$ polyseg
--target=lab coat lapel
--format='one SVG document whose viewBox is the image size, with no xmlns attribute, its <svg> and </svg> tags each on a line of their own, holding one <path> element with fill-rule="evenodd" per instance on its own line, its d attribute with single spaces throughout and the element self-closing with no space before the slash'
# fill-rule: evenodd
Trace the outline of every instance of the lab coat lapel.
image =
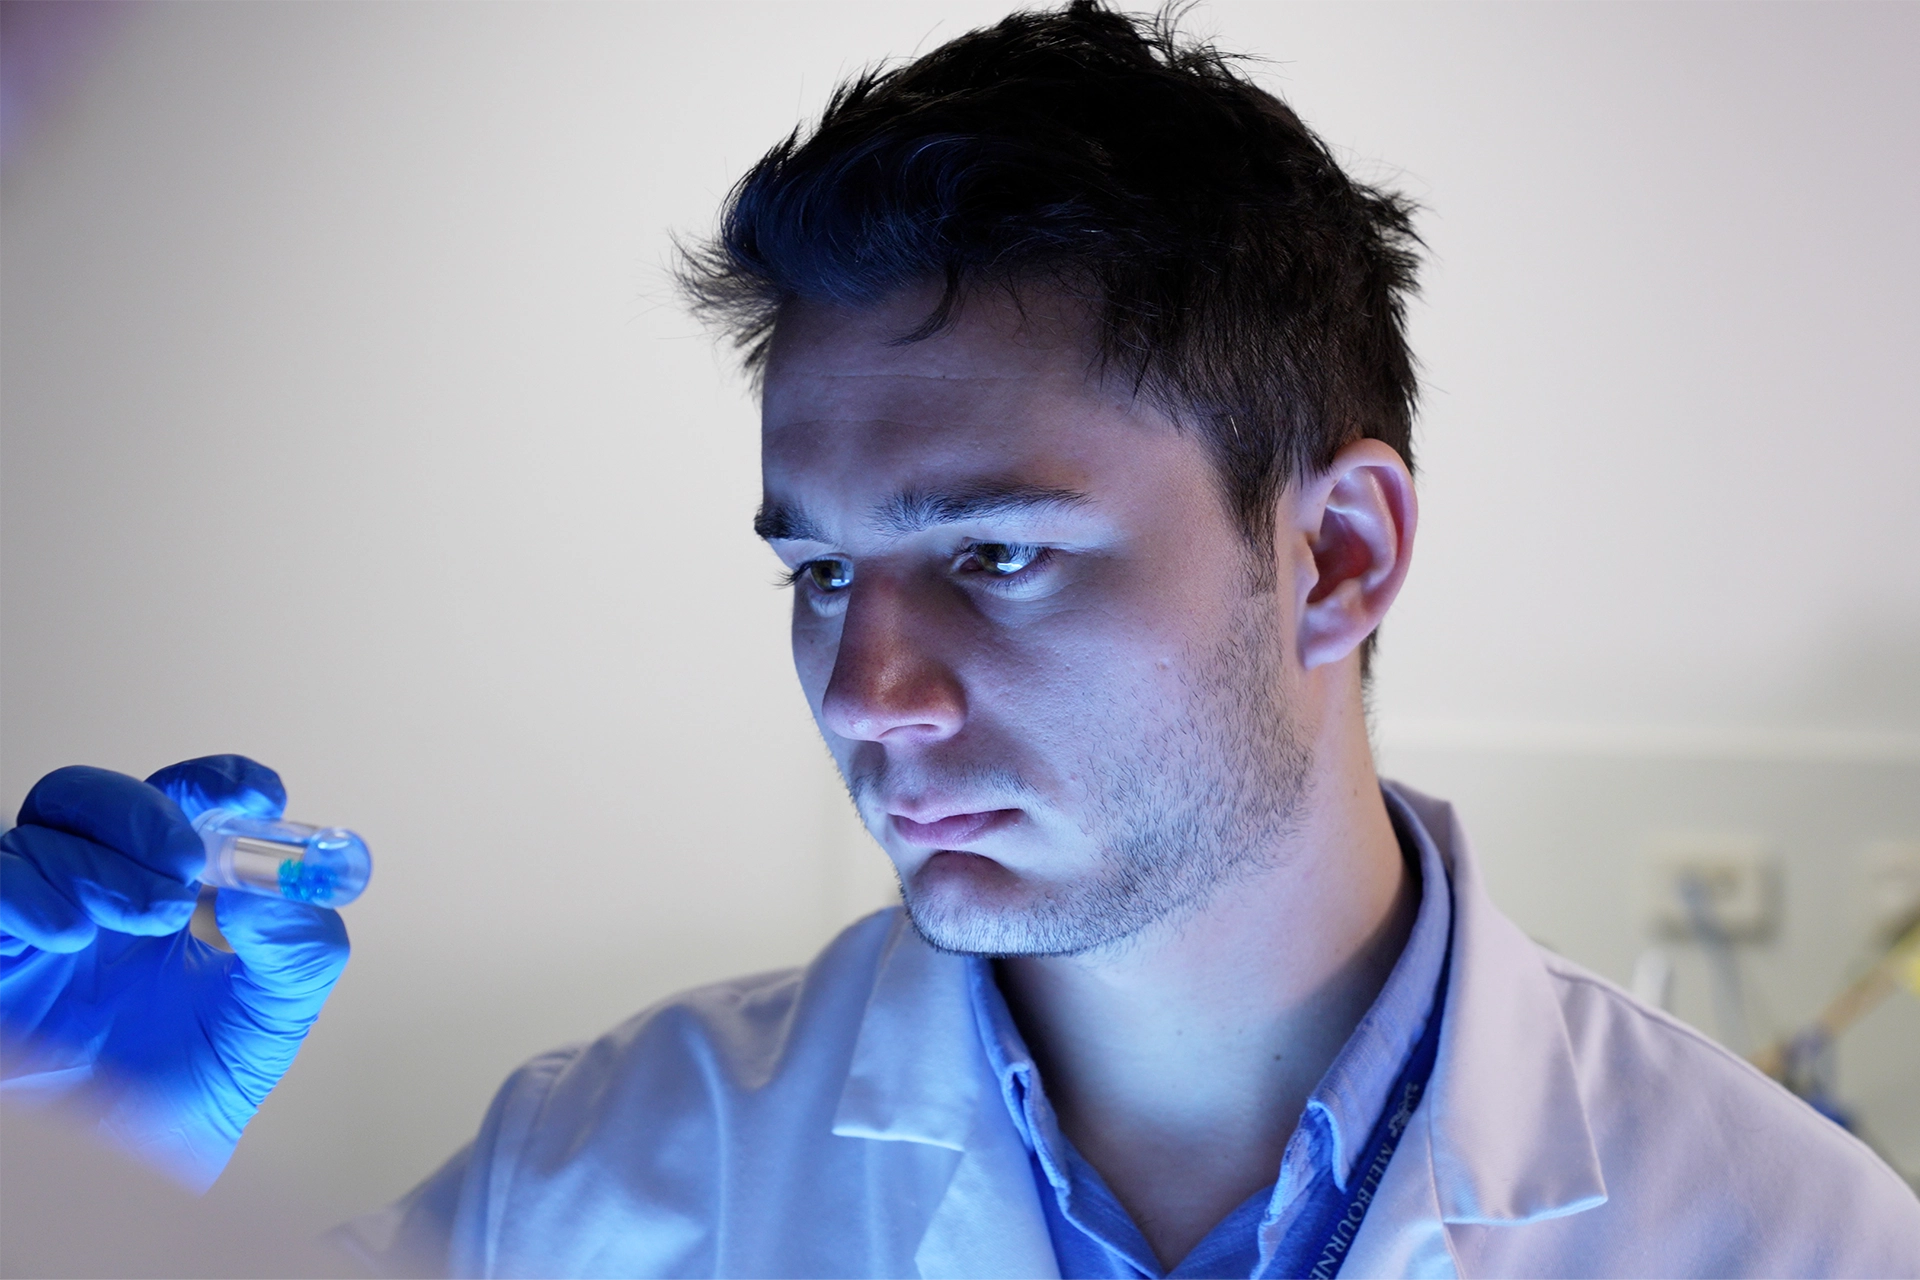
<svg viewBox="0 0 1920 1280">
<path fill-rule="evenodd" d="M 1401 1143 L 1383 1176 L 1340 1273 L 1350 1277 L 1405 1277 L 1426 1280 L 1450 1280 L 1459 1274 L 1437 1196 L 1429 1125 L 1421 1120 L 1425 1102 L 1404 1133 Z"/>
<path fill-rule="evenodd" d="M 884 949 L 836 1111 L 834 1134 L 883 1142 L 933 1145 L 957 1153 L 952 1161 L 901 1160 L 902 1179 L 945 1178 L 942 1186 L 898 1187 L 900 1202 L 934 1204 L 917 1243 L 896 1241 L 912 1248 L 920 1274 L 927 1277 L 1057 1276 L 1057 1267 L 1025 1151 L 988 1067 L 975 1022 L 962 959 L 933 951 L 901 914 Z"/>
<path fill-rule="evenodd" d="M 1427 801 L 1446 812 L 1428 828 L 1445 834 L 1442 851 L 1451 866 L 1457 917 L 1454 969 L 1432 1101 L 1432 1145 L 1440 1208 L 1449 1223 L 1514 1224 L 1577 1213 L 1605 1203 L 1607 1193 L 1579 1082 L 1562 1006 L 1537 947 L 1488 899 L 1452 808 Z"/>
<path fill-rule="evenodd" d="M 1537 946 L 1491 904 L 1452 807 L 1393 783 L 1394 791 L 1416 811 L 1450 869 L 1455 917 L 1451 978 L 1435 1074 L 1423 1105 L 1435 1210 L 1447 1224 L 1514 1225 L 1577 1213 L 1604 1204 L 1607 1194 L 1561 1006 Z"/>
<path fill-rule="evenodd" d="M 1052 1280 L 1060 1275 L 1027 1152 L 1011 1122 L 1002 1098 L 983 1089 L 975 1095 L 981 1106 L 966 1149 L 916 1251 L 915 1259 L 921 1276 L 930 1278 L 1019 1277 Z"/>
<path fill-rule="evenodd" d="M 900 912 L 884 946 L 835 1115 L 833 1133 L 889 1141 L 912 1141 L 963 1151 L 975 1117 L 975 1094 L 980 1086 L 968 1065 L 984 1057 L 970 1004 L 962 959 L 932 950 Z"/>
</svg>

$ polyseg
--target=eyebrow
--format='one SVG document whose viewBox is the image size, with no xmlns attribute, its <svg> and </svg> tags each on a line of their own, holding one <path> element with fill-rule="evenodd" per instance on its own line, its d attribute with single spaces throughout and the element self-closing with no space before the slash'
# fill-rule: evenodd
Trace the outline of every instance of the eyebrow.
<svg viewBox="0 0 1920 1280">
<path fill-rule="evenodd" d="M 1075 509 L 1091 501 L 1090 494 L 1065 488 L 1001 481 L 978 481 L 941 489 L 904 490 L 876 506 L 872 522 L 885 533 L 902 536 L 938 526 L 1004 515 Z M 764 500 L 754 519 L 754 532 L 765 540 L 828 542 L 819 525 L 801 507 L 770 499 Z"/>
<path fill-rule="evenodd" d="M 798 507 L 768 498 L 763 500 L 753 519 L 753 532 L 764 541 L 807 541 L 826 542 L 826 538 L 809 516 Z"/>
</svg>

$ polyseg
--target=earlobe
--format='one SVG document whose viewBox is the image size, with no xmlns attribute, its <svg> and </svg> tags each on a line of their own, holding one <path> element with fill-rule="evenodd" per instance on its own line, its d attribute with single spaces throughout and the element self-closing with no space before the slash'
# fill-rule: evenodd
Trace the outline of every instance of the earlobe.
<svg viewBox="0 0 1920 1280">
<path fill-rule="evenodd" d="M 1297 528 L 1304 534 L 1311 564 L 1302 566 L 1299 601 L 1299 653 L 1304 669 L 1334 664 L 1356 650 L 1381 622 L 1405 580 L 1417 521 L 1417 501 L 1410 472 L 1398 454 L 1384 442 L 1368 439 L 1344 447 L 1326 471 L 1302 484 Z"/>
</svg>

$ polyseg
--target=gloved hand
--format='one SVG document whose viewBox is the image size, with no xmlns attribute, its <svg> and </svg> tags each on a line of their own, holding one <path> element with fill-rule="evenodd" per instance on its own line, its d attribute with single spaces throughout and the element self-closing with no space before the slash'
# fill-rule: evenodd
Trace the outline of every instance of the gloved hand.
<svg viewBox="0 0 1920 1280">
<path fill-rule="evenodd" d="M 211 1185 L 229 1159 L 243 1128 L 288 1067 L 348 958 L 346 931 L 336 911 L 224 889 L 216 897 L 216 919 L 233 953 L 207 946 L 187 930 L 206 856 L 190 819 L 215 806 L 276 818 L 284 810 L 285 790 L 274 772 L 240 755 L 195 759 L 162 770 L 145 781 L 88 766 L 59 769 L 38 781 L 22 805 L 17 825 L 0 840 L 0 1089 L 50 1096 L 96 1120 L 105 1134 L 199 1191 Z"/>
</svg>

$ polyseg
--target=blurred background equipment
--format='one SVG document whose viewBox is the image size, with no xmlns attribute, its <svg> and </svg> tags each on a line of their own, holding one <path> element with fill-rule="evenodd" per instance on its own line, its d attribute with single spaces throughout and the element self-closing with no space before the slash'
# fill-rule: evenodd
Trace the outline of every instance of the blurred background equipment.
<svg viewBox="0 0 1920 1280">
<path fill-rule="evenodd" d="M 1920 911 L 1915 912 L 1907 926 L 1862 974 L 1846 985 L 1805 1028 L 1772 1044 L 1753 1057 L 1754 1064 L 1838 1122 L 1857 1131 L 1860 1124 L 1834 1095 L 1833 1051 L 1839 1038 L 1883 1001 L 1901 989 L 1920 997 Z"/>
</svg>

